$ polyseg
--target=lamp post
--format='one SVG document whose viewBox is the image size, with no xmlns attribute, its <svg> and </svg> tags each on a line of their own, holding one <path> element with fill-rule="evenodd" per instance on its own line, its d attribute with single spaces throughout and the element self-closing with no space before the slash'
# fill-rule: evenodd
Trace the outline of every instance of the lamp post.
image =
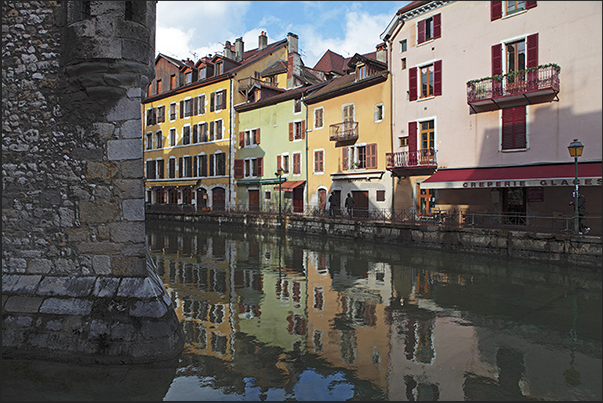
<svg viewBox="0 0 603 403">
<path fill-rule="evenodd" d="M 579 231 L 579 220 L 578 199 L 579 193 L 578 170 L 578 159 L 581 155 L 584 147 L 582 143 L 577 140 L 579 139 L 574 139 L 572 143 L 568 147 L 569 152 L 571 157 L 574 157 L 575 165 L 575 175 L 574 206 L 574 232 L 576 235 Z"/>
<path fill-rule="evenodd" d="M 284 169 L 281 167 L 280 166 L 275 174 L 279 179 L 279 220 L 281 217 L 281 196 L 282 192 L 281 183 L 282 176 L 284 172 Z"/>
</svg>

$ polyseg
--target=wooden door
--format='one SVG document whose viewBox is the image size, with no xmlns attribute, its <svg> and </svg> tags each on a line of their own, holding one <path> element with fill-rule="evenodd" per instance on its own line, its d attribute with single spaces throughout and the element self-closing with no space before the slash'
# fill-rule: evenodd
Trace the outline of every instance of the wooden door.
<svg viewBox="0 0 603 403">
<path fill-rule="evenodd" d="M 368 217 L 369 209 L 369 198 L 368 191 L 352 191 L 352 195 L 354 200 L 353 215 L 355 218 Z"/>
<path fill-rule="evenodd" d="M 224 188 L 218 188 L 220 187 L 212 189 L 212 211 L 224 211 L 225 209 L 225 192 Z"/>
<path fill-rule="evenodd" d="M 303 186 L 299 186 L 293 189 L 293 212 L 294 212 L 298 213 L 303 212 L 303 196 L 304 190 Z"/>
<path fill-rule="evenodd" d="M 325 211 L 327 199 L 327 193 L 325 189 L 320 189 L 318 192 L 319 207 L 319 211 L 322 213 Z"/>
<path fill-rule="evenodd" d="M 259 211 L 260 207 L 260 201 L 259 190 L 255 189 L 257 190 L 248 190 L 249 206 L 249 211 Z"/>
</svg>

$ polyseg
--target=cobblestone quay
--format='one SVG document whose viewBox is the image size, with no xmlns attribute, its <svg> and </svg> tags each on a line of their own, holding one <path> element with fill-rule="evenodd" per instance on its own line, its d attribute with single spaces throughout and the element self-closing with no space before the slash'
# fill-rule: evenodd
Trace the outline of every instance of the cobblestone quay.
<svg viewBox="0 0 603 403">
<path fill-rule="evenodd" d="M 145 245 L 141 119 L 141 99 L 154 72 L 155 2 L 151 1 L 3 1 L 2 34 L 3 173 L 2 192 L 2 347 L 3 357 L 28 357 L 110 363 L 159 361 L 176 357 L 183 347 L 183 334 L 170 299 L 162 283 L 152 272 Z"/>
</svg>

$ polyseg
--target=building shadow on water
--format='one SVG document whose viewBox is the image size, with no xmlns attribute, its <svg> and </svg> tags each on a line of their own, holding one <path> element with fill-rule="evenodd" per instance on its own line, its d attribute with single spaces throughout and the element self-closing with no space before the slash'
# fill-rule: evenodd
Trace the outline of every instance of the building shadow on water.
<svg viewBox="0 0 603 403">
<path fill-rule="evenodd" d="M 178 364 L 178 359 L 152 364 L 128 365 L 103 365 L 89 366 L 57 362 L 4 359 L 2 363 L 2 401 L 89 401 L 93 400 L 108 401 L 162 401 L 175 377 Z"/>
</svg>

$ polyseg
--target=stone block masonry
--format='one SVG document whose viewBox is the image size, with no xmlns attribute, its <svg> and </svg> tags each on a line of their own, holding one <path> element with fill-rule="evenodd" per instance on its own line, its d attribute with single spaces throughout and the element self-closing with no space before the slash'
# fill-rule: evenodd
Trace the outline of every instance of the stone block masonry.
<svg viewBox="0 0 603 403">
<path fill-rule="evenodd" d="M 25 355 L 39 358 L 87 360 L 98 362 L 142 362 L 173 358 L 183 347 L 183 336 L 171 302 L 163 286 L 149 271 L 145 244 L 141 114 L 141 100 L 154 73 L 155 1 L 132 1 L 133 13 L 126 18 L 124 1 L 3 1 L 2 39 L 3 51 L 2 227 L 3 356 L 16 357 Z"/>
</svg>

